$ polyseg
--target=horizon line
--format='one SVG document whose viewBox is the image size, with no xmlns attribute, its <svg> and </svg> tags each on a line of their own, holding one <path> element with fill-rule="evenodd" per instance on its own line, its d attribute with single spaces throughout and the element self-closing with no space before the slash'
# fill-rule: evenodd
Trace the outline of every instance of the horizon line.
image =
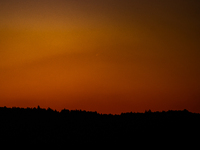
<svg viewBox="0 0 200 150">
<path fill-rule="evenodd" d="M 178 110 L 170 110 L 170 109 L 166 111 L 162 110 L 164 111 L 152 111 L 151 109 L 147 110 L 146 110 L 143 112 L 132 112 L 134 111 L 126 112 L 121 112 L 120 114 L 106 113 L 99 113 L 96 111 L 90 111 L 79 109 L 68 109 L 64 108 L 59 111 L 55 109 L 49 108 L 51 107 L 46 108 L 42 108 L 38 105 L 37 107 L 16 107 L 18 106 L 9 107 L 5 106 L 1 107 L 0 105 L 0 108 L 15 109 L 35 109 L 40 110 L 38 109 L 47 110 L 45 111 L 50 110 L 56 112 L 61 113 L 61 112 L 66 110 L 70 112 L 77 111 L 87 112 L 94 113 L 102 115 L 118 115 L 132 113 L 143 113 L 141 114 L 150 113 L 156 113 L 169 112 L 173 111 L 174 112 L 181 112 L 179 111 L 186 112 L 196 114 L 200 114 L 200 113 L 191 112 L 186 109 L 180 110 L 176 109 Z"/>
</svg>

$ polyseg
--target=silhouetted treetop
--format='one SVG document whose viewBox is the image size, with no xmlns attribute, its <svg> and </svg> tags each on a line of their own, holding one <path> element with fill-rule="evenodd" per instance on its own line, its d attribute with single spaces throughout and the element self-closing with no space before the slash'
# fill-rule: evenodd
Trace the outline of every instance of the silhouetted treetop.
<svg viewBox="0 0 200 150">
<path fill-rule="evenodd" d="M 158 137 L 170 135 L 180 135 L 194 133 L 199 134 L 200 118 L 200 114 L 192 113 L 186 110 L 180 111 L 172 111 L 172 110 L 160 112 L 145 111 L 145 113 L 121 113 L 121 115 L 104 114 L 100 114 L 96 112 L 87 111 L 83 110 L 72 110 L 64 109 L 59 112 L 50 108 L 46 109 L 42 109 L 39 105 L 37 108 L 22 108 L 16 107 L 10 108 L 4 107 L 0 107 L 0 131 L 2 140 L 12 142 L 18 142 L 22 141 L 26 143 L 33 144 L 41 142 L 47 144 L 51 143 L 60 144 L 66 144 L 66 142 L 69 144 L 85 143 L 89 142 L 95 143 L 108 141 L 117 143 L 121 143 L 124 141 L 135 140 L 134 137 L 146 136 L 153 135 L 157 135 Z"/>
</svg>

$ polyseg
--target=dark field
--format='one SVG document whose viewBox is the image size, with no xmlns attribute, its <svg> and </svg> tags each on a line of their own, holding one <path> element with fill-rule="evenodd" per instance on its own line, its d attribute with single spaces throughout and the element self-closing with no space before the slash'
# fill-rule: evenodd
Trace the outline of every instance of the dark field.
<svg viewBox="0 0 200 150">
<path fill-rule="evenodd" d="M 144 113 L 123 113 L 119 115 L 98 114 L 97 112 L 90 112 L 78 110 L 72 110 L 70 111 L 65 109 L 60 112 L 55 111 L 49 108 L 47 109 L 41 109 L 38 105 L 38 108 L 12 108 L 0 107 L 0 128 L 1 142 L 17 143 L 36 144 L 42 143 L 45 144 L 85 144 L 90 143 L 97 144 L 109 142 L 114 144 L 123 143 L 133 143 L 139 141 L 149 141 L 154 142 L 163 141 L 167 143 L 170 141 L 172 142 L 177 139 L 186 140 L 199 137 L 200 118 L 200 114 L 191 113 L 186 110 L 180 111 L 155 112 L 147 111 Z"/>
</svg>

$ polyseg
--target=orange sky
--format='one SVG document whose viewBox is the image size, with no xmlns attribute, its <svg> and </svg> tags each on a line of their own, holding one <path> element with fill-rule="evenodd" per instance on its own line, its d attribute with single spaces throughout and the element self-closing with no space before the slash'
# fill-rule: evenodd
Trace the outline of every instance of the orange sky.
<svg viewBox="0 0 200 150">
<path fill-rule="evenodd" d="M 50 108 L 58 110 L 65 109 L 80 109 L 90 111 L 96 111 L 100 113 L 107 113 L 118 114 L 122 112 L 143 112 L 149 109 L 154 111 L 187 109 L 192 112 L 200 112 L 200 20 L 200 0 L 151 0 L 80 0 L 7 0 L 0 3 L 0 106 L 15 107 L 35 107 Z"/>
</svg>

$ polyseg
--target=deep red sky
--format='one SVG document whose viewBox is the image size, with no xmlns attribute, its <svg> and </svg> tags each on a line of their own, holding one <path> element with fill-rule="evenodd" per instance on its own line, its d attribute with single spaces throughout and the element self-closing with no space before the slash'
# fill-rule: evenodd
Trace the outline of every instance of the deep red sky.
<svg viewBox="0 0 200 150">
<path fill-rule="evenodd" d="M 154 111 L 187 109 L 192 112 L 196 112 L 200 113 L 200 27 L 200 0 L 194 0 L 79 0 L 0 0 L 0 106 L 14 107 L 35 107 L 50 108 L 58 110 L 65 109 L 80 109 L 90 111 L 96 111 L 100 113 L 107 113 L 118 114 L 122 112 L 143 112 L 149 109 Z"/>
</svg>

